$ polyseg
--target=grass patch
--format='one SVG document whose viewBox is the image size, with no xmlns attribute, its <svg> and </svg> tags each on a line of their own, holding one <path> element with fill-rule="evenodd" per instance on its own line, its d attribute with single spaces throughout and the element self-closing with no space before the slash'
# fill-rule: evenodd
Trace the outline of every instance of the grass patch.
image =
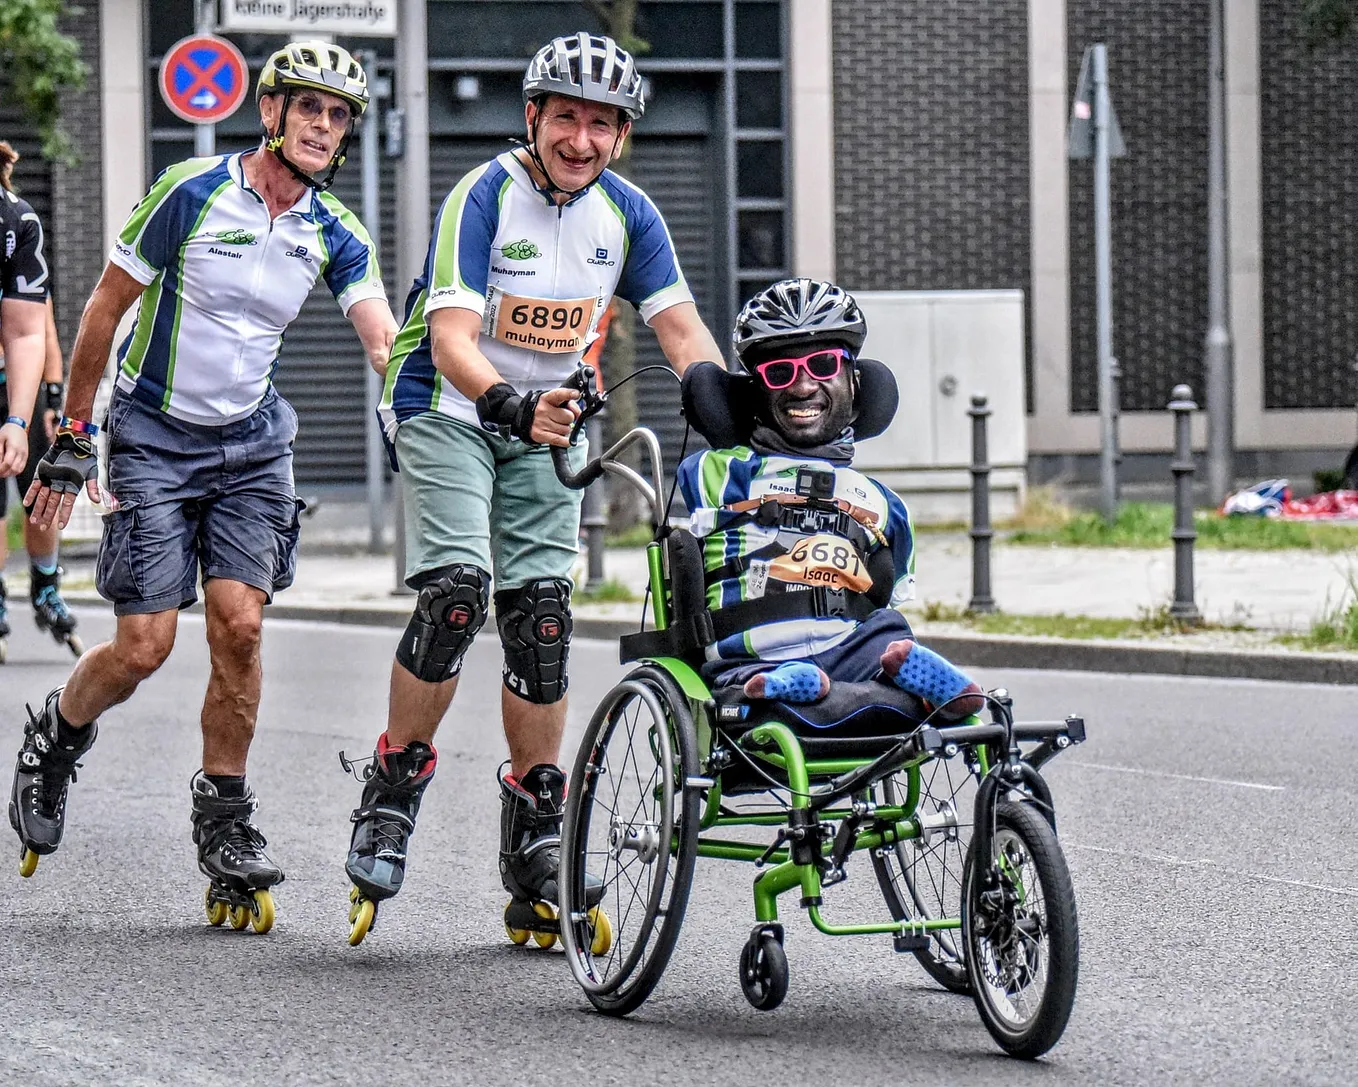
<svg viewBox="0 0 1358 1087">
<path fill-rule="evenodd" d="M 1306 649 L 1351 650 L 1358 649 L 1358 584 L 1355 573 L 1350 571 L 1347 580 L 1347 587 L 1337 602 L 1331 604 L 1328 598 L 1320 616 L 1313 622 L 1308 632 L 1298 635 L 1284 635 L 1277 639 L 1280 643 Z"/>
<path fill-rule="evenodd" d="M 618 533 L 608 535 L 605 542 L 607 547 L 630 548 L 643 548 L 654 539 L 654 532 L 652 526 L 646 523 L 638 523 Z"/>
<path fill-rule="evenodd" d="M 584 603 L 627 603 L 641 600 L 630 587 L 615 579 L 610 578 L 581 590 L 577 590 L 571 595 L 574 601 Z"/>
<path fill-rule="evenodd" d="M 1108 524 L 1097 512 L 1070 513 L 1063 522 L 1055 512 L 1050 523 L 1042 527 L 1020 527 L 1005 538 L 1005 542 L 1023 545 L 1057 545 L 1092 547 L 1164 548 L 1172 544 L 1173 508 L 1169 503 L 1125 503 L 1120 506 L 1114 523 Z M 1214 549 L 1253 550 L 1303 549 L 1325 552 L 1341 552 L 1358 546 L 1358 526 L 1305 522 L 1290 522 L 1261 517 L 1224 517 L 1213 511 L 1196 511 L 1194 517 L 1198 547 Z"/>
<path fill-rule="evenodd" d="M 1143 609 L 1136 618 L 1108 618 L 1084 616 L 1050 615 L 1020 615 L 1001 612 L 978 614 L 959 607 L 931 602 L 925 604 L 921 613 L 923 621 L 960 623 L 979 633 L 1024 636 L 1039 636 L 1078 639 L 1111 639 L 1146 638 L 1169 634 L 1182 634 L 1203 631 L 1238 631 L 1250 629 L 1242 624 L 1211 624 L 1187 625 L 1172 617 L 1168 603 L 1156 609 Z"/>
<path fill-rule="evenodd" d="M 10 509 L 8 514 L 5 528 L 8 548 L 11 552 L 21 549 L 23 545 L 23 511 L 21 506 L 15 506 Z M 0 486 L 7 486 L 7 481 L 0 479 Z"/>
</svg>

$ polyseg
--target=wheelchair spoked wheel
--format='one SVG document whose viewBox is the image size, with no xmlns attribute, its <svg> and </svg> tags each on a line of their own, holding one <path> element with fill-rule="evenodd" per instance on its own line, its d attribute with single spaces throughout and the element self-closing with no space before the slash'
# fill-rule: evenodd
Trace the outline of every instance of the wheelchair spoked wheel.
<svg viewBox="0 0 1358 1087">
<path fill-rule="evenodd" d="M 892 919 L 930 920 L 961 916 L 962 881 L 972 834 L 976 778 L 958 759 L 935 759 L 920 767 L 920 793 L 916 811 L 926 828 L 918 838 L 872 850 L 871 861 Z M 932 979 L 951 992 L 963 995 L 972 993 L 965 963 L 964 946 L 959 929 L 944 929 L 932 933 L 928 948 L 915 951 L 915 957 Z M 887 777 L 880 784 L 881 803 L 893 806 L 903 803 L 909 790 L 905 773 Z"/>
<path fill-rule="evenodd" d="M 663 669 L 644 666 L 631 673 L 608 693 L 596 710 L 580 746 L 570 782 L 562 829 L 561 878 L 561 939 L 571 971 L 596 1009 L 624 1016 L 643 1004 L 659 981 L 675 946 L 686 909 L 696 859 L 700 792 L 684 785 L 697 768 L 695 732 L 687 701 Z M 600 905 L 612 918 L 613 940 L 607 951 L 595 955 L 585 891 L 586 872 L 603 881 Z"/>
<path fill-rule="evenodd" d="M 1050 1049 L 1062 1035 L 1072 1009 L 1078 973 L 1078 921 L 1069 870 L 1053 830 L 1043 816 L 1031 805 L 1002 802 L 997 807 L 992 857 L 980 858 L 974 843 L 969 852 L 962 897 L 962 936 L 974 998 L 986 1027 L 1000 1046 L 1013 1056 L 1032 1060 Z M 987 874 L 996 877 L 988 887 Z"/>
</svg>

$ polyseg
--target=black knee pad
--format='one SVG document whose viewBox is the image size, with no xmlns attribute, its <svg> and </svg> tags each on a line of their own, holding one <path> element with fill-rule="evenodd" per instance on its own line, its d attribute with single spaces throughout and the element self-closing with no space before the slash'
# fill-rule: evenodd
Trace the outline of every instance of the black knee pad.
<svg viewBox="0 0 1358 1087">
<path fill-rule="evenodd" d="M 571 586 L 567 580 L 551 578 L 531 581 L 519 588 L 494 593 L 499 632 L 505 655 L 503 682 L 516 695 L 533 704 L 552 704 L 563 698 L 568 686 L 567 661 L 572 628 L 570 601 Z"/>
<path fill-rule="evenodd" d="M 415 610 L 397 648 L 396 657 L 398 663 L 418 679 L 433 683 L 446 681 L 459 673 L 464 655 L 487 618 L 490 575 L 476 566 L 459 564 L 437 570 L 419 591 Z"/>
</svg>

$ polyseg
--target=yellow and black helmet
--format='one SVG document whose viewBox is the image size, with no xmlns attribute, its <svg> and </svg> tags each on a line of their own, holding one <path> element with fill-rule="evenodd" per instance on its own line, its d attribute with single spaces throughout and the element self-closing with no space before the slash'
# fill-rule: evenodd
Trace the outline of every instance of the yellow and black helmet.
<svg viewBox="0 0 1358 1087">
<path fill-rule="evenodd" d="M 370 99 L 365 72 L 357 60 L 344 48 L 331 43 L 310 40 L 291 42 L 271 55 L 260 73 L 256 91 L 256 101 L 269 94 L 283 93 L 289 89 L 309 88 L 335 95 L 350 104 L 356 116 L 365 112 Z"/>
</svg>

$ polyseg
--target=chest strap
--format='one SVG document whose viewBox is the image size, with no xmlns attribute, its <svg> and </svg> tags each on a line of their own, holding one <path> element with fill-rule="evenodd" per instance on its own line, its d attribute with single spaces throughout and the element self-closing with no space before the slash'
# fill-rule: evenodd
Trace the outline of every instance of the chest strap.
<svg viewBox="0 0 1358 1087">
<path fill-rule="evenodd" d="M 664 630 L 625 635 L 620 640 L 620 661 L 625 663 L 645 657 L 671 656 L 680 657 L 702 652 L 709 644 L 765 624 L 803 619 L 841 618 L 864 621 L 877 609 L 865 595 L 842 590 L 819 587 L 782 593 L 731 604 L 715 610 L 706 609 L 698 616 L 676 621 Z"/>
</svg>

